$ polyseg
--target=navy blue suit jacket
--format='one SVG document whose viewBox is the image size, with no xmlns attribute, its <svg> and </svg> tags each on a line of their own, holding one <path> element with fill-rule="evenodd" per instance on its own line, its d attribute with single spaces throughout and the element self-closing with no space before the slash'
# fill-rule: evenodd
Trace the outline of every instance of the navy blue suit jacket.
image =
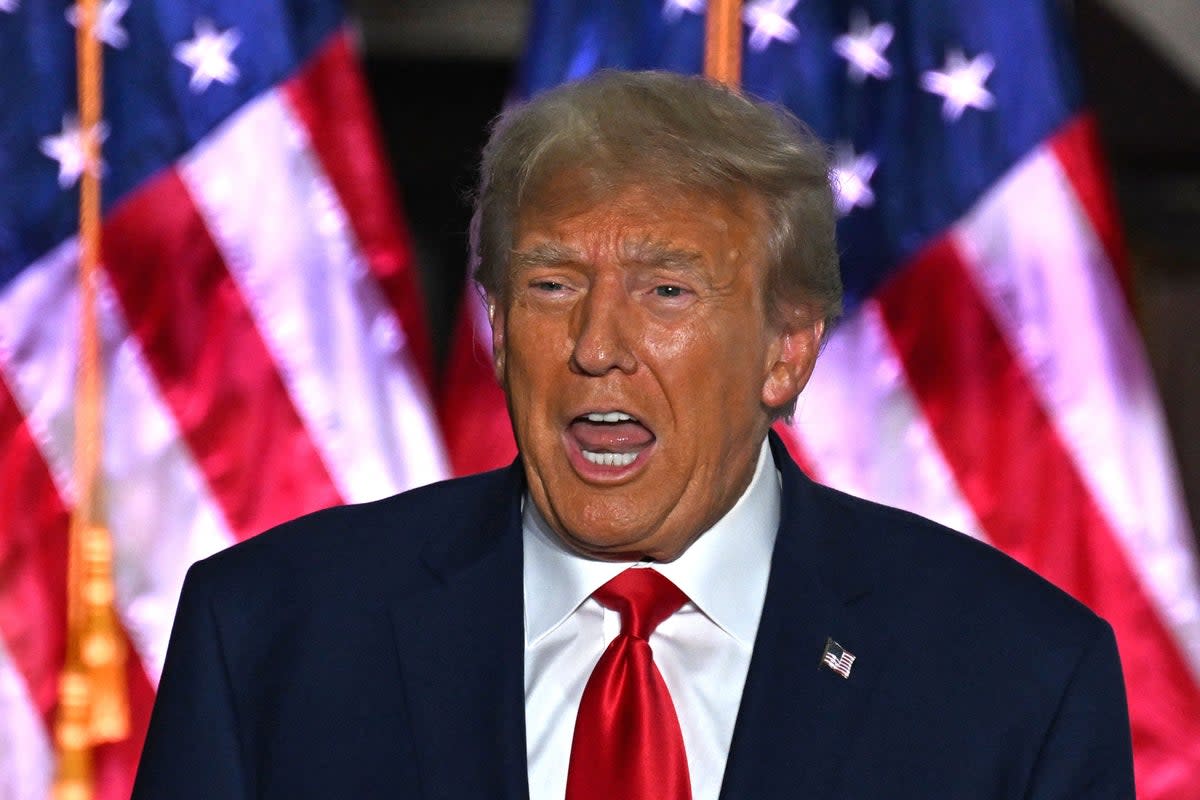
<svg viewBox="0 0 1200 800">
<path fill-rule="evenodd" d="M 135 788 L 135 800 L 286 798 L 525 798 L 527 794 L 524 727 L 521 497 L 525 484 L 518 464 L 510 469 L 434 485 L 370 504 L 329 509 L 291 522 L 194 565 L 185 583 Z M 721 800 L 792 798 L 1121 799 L 1134 797 L 1128 723 L 1119 660 L 1110 627 L 1090 611 L 996 550 L 910 514 L 846 496 L 807 480 L 775 439 L 772 444 L 783 483 L 782 516 L 764 608 L 727 765 Z M 857 656 L 848 679 L 818 665 L 828 636 Z"/>
</svg>

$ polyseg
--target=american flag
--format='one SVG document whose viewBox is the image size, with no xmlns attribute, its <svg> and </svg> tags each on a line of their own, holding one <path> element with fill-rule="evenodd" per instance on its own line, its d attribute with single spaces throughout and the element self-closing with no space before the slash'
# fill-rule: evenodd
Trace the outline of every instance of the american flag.
<svg viewBox="0 0 1200 800">
<path fill-rule="evenodd" d="M 52 771 L 52 723 L 64 650 L 67 519 L 76 492 L 72 472 L 72 385 L 78 353 L 77 212 L 82 138 L 103 138 L 105 222 L 99 311 L 106 390 L 103 483 L 115 553 L 116 605 L 133 650 L 128 669 L 134 736 L 97 752 L 100 798 L 128 797 L 182 579 L 191 562 L 293 516 L 330 504 L 375 498 L 445 476 L 446 460 L 428 392 L 431 358 L 410 248 L 382 155 L 368 96 L 335 0 L 214 0 L 104 0 L 98 33 L 104 44 L 105 100 L 102 129 L 81 132 L 76 121 L 74 12 L 66 1 L 0 0 L 0 470 L 0 799 L 45 800 Z"/>
<path fill-rule="evenodd" d="M 855 494 L 916 512 L 993 543 L 1088 604 L 1115 627 L 1127 679 L 1140 796 L 1152 800 L 1194 799 L 1200 785 L 1200 598 L 1192 539 L 1156 393 L 1130 309 L 1120 233 L 1099 156 L 1094 122 L 1082 105 L 1069 31 L 1056 0 L 926 0 L 748 0 L 744 5 L 743 85 L 754 94 L 785 103 L 832 145 L 848 306 L 784 435 L 798 458 L 817 479 Z M 518 91 L 525 95 L 608 66 L 701 72 L 705 0 L 563 0 L 536 3 Z M 502 453 L 513 447 L 501 406 L 476 399 L 497 397 L 485 370 L 489 345 L 477 306 L 468 318 L 478 335 L 459 338 L 454 415 L 447 416 L 447 440 L 455 467 L 480 466 L 478 443 L 491 440 Z M 465 393 L 472 379 L 484 389 Z"/>
<path fill-rule="evenodd" d="M 831 638 L 828 638 L 822 656 L 821 663 L 842 677 L 848 679 L 856 657 Z"/>
</svg>

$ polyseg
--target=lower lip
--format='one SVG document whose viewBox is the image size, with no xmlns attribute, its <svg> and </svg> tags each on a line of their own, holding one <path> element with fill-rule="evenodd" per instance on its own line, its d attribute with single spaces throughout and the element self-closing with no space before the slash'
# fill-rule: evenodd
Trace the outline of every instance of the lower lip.
<svg viewBox="0 0 1200 800">
<path fill-rule="evenodd" d="M 620 483 L 627 480 L 643 469 L 656 446 L 654 441 L 640 450 L 632 462 L 624 466 L 595 464 L 586 459 L 578 442 L 568 434 L 564 433 L 563 439 L 568 458 L 575 472 L 587 482 L 606 484 Z"/>
</svg>

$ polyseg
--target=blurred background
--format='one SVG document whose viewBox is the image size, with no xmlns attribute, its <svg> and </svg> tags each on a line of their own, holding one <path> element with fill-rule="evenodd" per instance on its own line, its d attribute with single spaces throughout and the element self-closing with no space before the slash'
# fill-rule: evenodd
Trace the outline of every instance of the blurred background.
<svg viewBox="0 0 1200 800">
<path fill-rule="evenodd" d="M 1086 96 L 1097 117 L 1133 267 L 1135 312 L 1161 393 L 1192 519 L 1200 519 L 1200 4 L 1189 0 L 1077 0 L 1066 4 L 1075 27 Z M 365 66 L 408 222 L 414 236 L 438 363 L 444 364 L 461 289 L 470 193 L 476 161 L 490 119 L 499 111 L 514 81 L 515 67 L 524 47 L 531 3 L 526 0 L 354 0 L 350 3 L 365 55 Z"/>
</svg>

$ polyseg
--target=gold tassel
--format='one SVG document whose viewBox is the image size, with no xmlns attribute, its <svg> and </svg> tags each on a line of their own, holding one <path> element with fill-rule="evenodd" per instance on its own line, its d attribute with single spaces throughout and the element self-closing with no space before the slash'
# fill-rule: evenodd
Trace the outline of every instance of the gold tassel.
<svg viewBox="0 0 1200 800">
<path fill-rule="evenodd" d="M 66 663 L 60 681 L 60 696 L 55 731 L 57 770 L 52 795 L 55 800 L 90 800 L 93 796 L 92 749 L 96 744 L 120 740 L 129 735 L 129 722 L 125 669 L 127 651 L 114 608 L 111 538 L 103 527 L 81 523 L 84 514 L 77 512 L 73 519 L 70 558 L 68 645 Z"/>
<path fill-rule="evenodd" d="M 82 546 L 84 575 L 80 590 L 84 608 L 84 622 L 79 646 L 81 660 L 88 679 L 90 698 L 89 734 L 93 743 L 119 741 L 129 735 L 129 714 L 126 693 L 126 663 L 127 653 L 114 606 L 114 586 L 112 573 L 113 555 L 111 539 L 107 529 L 94 525 L 86 530 Z"/>
<path fill-rule="evenodd" d="M 93 778 L 89 724 L 89 694 L 88 681 L 82 669 L 66 667 L 60 679 L 60 693 L 55 730 L 57 768 L 52 793 L 53 800 L 90 800 L 93 795 Z"/>
</svg>

